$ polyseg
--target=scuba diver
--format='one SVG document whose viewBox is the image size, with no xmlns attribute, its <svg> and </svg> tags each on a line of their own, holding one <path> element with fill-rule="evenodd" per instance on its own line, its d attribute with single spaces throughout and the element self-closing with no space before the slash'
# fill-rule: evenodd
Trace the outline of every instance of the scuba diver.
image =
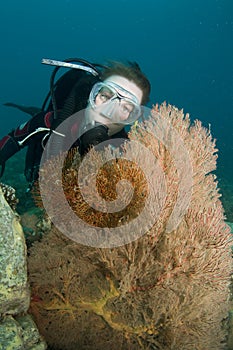
<svg viewBox="0 0 233 350">
<path fill-rule="evenodd" d="M 24 107 L 10 102 L 4 105 L 20 109 L 33 117 L 9 133 L 0 140 L 0 153 L 1 177 L 4 171 L 6 161 L 23 147 L 27 146 L 24 174 L 29 184 L 29 190 L 38 178 L 40 162 L 44 148 L 51 134 L 56 135 L 54 147 L 61 150 L 60 143 L 72 140 L 72 144 L 77 147 L 80 154 L 83 157 L 90 148 L 104 141 L 120 138 L 127 139 L 126 125 L 131 126 L 142 114 L 142 106 L 148 102 L 150 91 L 150 83 L 141 70 L 138 64 L 134 62 L 123 63 L 117 62 L 111 62 L 107 65 L 94 64 L 81 59 L 69 59 L 62 61 L 56 61 L 45 59 L 41 62 L 56 66 L 51 76 L 50 85 L 50 91 L 45 100 L 41 109 L 36 107 Z M 77 112 L 77 120 L 62 134 L 56 133 L 56 128 L 69 117 Z M 72 68 L 64 74 L 55 82 L 55 76 L 60 67 Z"/>
</svg>

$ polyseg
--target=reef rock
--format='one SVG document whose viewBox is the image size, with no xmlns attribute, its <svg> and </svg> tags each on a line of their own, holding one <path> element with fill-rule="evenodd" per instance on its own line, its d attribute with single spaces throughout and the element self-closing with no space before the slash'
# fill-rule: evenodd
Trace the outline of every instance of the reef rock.
<svg viewBox="0 0 233 350">
<path fill-rule="evenodd" d="M 6 201 L 1 190 L 0 195 L 0 205 L 1 209 L 0 214 L 0 229 L 1 233 L 0 240 L 0 247 L 1 251 L 0 262 L 1 277 L 0 292 L 0 301 L 1 313 L 14 314 L 27 311 L 30 300 L 30 293 L 27 278 L 26 255 L 26 246 L 23 231 L 18 218 L 15 213 L 10 207 Z"/>
<path fill-rule="evenodd" d="M 41 337 L 39 333 L 35 324 L 30 315 L 25 315 L 16 317 L 8 316 L 4 317 L 4 318 L 0 324 L 0 329 L 1 349 L 14 350 L 45 350 L 47 346 Z"/>
<path fill-rule="evenodd" d="M 1 314 L 0 329 L 1 349 L 14 350 L 22 349 L 29 350 L 39 350 L 46 349 L 46 345 L 39 333 L 30 315 L 26 314 L 30 301 L 30 291 L 27 276 L 27 266 L 26 257 L 27 251 L 23 231 L 17 215 L 10 207 L 5 198 L 0 188 L 0 247 L 1 251 L 0 260 L 0 271 L 1 276 L 0 283 L 0 309 Z"/>
</svg>

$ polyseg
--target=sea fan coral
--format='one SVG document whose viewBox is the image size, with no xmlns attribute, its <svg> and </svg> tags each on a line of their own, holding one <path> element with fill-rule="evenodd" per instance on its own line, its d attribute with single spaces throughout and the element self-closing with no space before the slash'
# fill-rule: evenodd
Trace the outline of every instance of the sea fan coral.
<svg viewBox="0 0 233 350">
<path fill-rule="evenodd" d="M 34 316 L 38 326 L 50 346 L 55 349 L 83 349 L 87 350 L 120 349 L 204 350 L 208 349 L 215 350 L 224 349 L 226 342 L 226 328 L 224 322 L 228 315 L 229 286 L 232 269 L 230 231 L 224 220 L 224 215 L 215 177 L 211 172 L 216 168 L 216 149 L 209 130 L 205 129 L 198 120 L 190 125 L 189 116 L 171 105 L 155 106 L 148 121 L 133 128 L 129 138 L 141 144 L 141 154 L 144 147 L 148 148 L 155 158 L 166 179 L 166 194 L 159 209 L 159 215 L 152 226 L 141 236 L 125 245 L 107 248 L 85 246 L 74 241 L 65 236 L 55 227 L 41 241 L 34 244 L 30 250 L 29 263 L 29 274 L 32 290 L 32 300 L 30 310 Z M 132 150 L 130 141 L 125 147 L 120 159 L 115 159 L 101 167 L 96 180 L 96 186 L 104 200 L 114 201 L 116 197 L 115 184 L 124 177 L 133 183 L 134 193 L 130 203 L 120 212 L 106 213 L 88 205 L 93 198 L 93 192 L 85 187 L 85 201 L 77 182 L 77 175 L 81 162 L 79 157 L 68 167 L 63 168 L 62 177 L 63 187 L 67 200 L 75 213 L 94 227 L 123 227 L 130 222 L 147 207 L 149 222 L 152 209 L 159 204 L 164 188 L 161 184 L 163 177 L 155 172 L 149 181 L 156 184 L 157 191 L 155 198 L 159 201 L 146 201 L 150 188 L 146 174 L 153 165 L 145 160 L 144 168 L 140 169 L 136 162 L 125 160 Z M 52 190 L 51 202 L 56 201 L 54 214 L 63 215 L 56 189 L 58 185 L 55 163 L 60 163 L 57 158 L 44 165 L 42 175 L 53 174 L 46 177 L 47 184 Z M 91 151 L 92 162 L 99 162 L 108 155 L 109 149 L 99 152 Z M 181 147 L 187 151 L 182 156 Z M 191 181 L 186 181 L 191 172 Z"/>
</svg>

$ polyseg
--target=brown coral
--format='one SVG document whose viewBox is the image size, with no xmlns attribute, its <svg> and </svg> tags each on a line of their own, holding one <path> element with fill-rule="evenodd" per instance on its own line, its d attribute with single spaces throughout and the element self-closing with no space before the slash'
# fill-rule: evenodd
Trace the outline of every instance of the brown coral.
<svg viewBox="0 0 233 350">
<path fill-rule="evenodd" d="M 216 149 L 210 133 L 197 121 L 191 126 L 189 116 L 171 106 L 162 105 L 153 109 L 151 118 L 146 124 L 135 127 L 130 136 L 131 140 L 136 140 L 150 149 L 156 157 L 166 177 L 166 197 L 159 217 L 151 229 L 142 237 L 125 245 L 114 248 L 93 248 L 79 244 L 65 237 L 54 227 L 48 235 L 30 249 L 29 266 L 29 273 L 32 289 L 31 312 L 34 316 L 41 332 L 53 349 L 136 349 L 189 350 L 224 349 L 226 341 L 226 332 L 223 323 L 228 314 L 229 286 L 232 267 L 230 243 L 230 231 L 225 222 L 215 176 L 210 173 L 216 167 Z M 110 216 L 92 209 L 84 202 L 74 181 L 80 161 L 76 160 L 70 168 L 63 171 L 63 186 L 69 203 L 76 212 L 94 225 L 121 225 L 119 218 L 124 217 L 123 225 L 134 218 L 143 209 L 148 192 L 148 187 L 143 172 L 138 168 L 136 163 L 121 161 L 108 163 L 101 170 L 97 178 L 97 186 L 102 196 L 107 199 L 114 199 L 114 187 L 108 184 L 107 180 L 114 177 L 116 182 L 124 175 L 134 183 L 135 192 L 132 205 L 127 206 L 120 215 L 116 212 Z M 178 164 L 182 168 L 177 170 L 177 163 L 174 159 L 175 146 L 173 136 L 175 130 L 180 135 L 187 150 L 192 167 L 192 190 L 189 206 L 175 227 L 175 220 L 170 222 L 169 231 L 167 223 L 176 208 L 177 200 L 182 204 L 182 200 L 179 196 L 180 178 L 184 181 L 187 169 L 183 160 Z M 48 178 L 49 186 L 56 188 L 56 173 L 52 172 L 52 178 Z M 183 183 L 183 197 L 189 191 L 188 184 Z M 57 204 L 56 209 L 59 213 L 59 200 L 54 189 L 54 198 Z M 101 154 L 93 151 L 92 156 L 97 162 Z M 163 123 L 171 126 L 164 135 Z M 130 152 L 130 145 L 126 146 L 125 152 Z M 51 170 L 51 162 L 46 171 Z"/>
</svg>

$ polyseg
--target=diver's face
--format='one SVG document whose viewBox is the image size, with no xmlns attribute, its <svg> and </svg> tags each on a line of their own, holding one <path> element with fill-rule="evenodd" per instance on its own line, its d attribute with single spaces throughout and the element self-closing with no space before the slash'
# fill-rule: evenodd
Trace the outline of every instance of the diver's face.
<svg viewBox="0 0 233 350">
<path fill-rule="evenodd" d="M 90 108 L 88 114 L 89 114 L 88 119 L 90 119 L 106 125 L 113 123 L 124 124 L 130 116 L 134 116 L 137 111 L 140 115 L 140 106 L 142 101 L 143 93 L 141 89 L 133 82 L 121 76 L 114 75 L 107 78 L 103 83 L 103 88 L 100 82 L 100 89 L 94 96 L 94 108 Z"/>
<path fill-rule="evenodd" d="M 139 105 L 141 104 L 143 94 L 141 89 L 133 82 L 121 76 L 113 75 L 115 76 L 111 76 L 105 80 L 104 81 L 105 84 L 112 83 L 117 85 L 115 86 L 118 86 L 122 88 L 122 90 L 115 87 L 117 93 L 123 98 L 121 101 L 121 109 L 119 112 L 119 120 L 123 120 L 122 121 L 126 120 L 129 116 L 130 112 L 132 112 L 133 106 L 130 102 L 129 95 L 127 92 L 136 97 L 136 99 Z M 95 103 L 97 107 L 106 102 L 106 99 L 110 99 L 111 97 L 111 91 L 109 91 L 109 93 L 106 89 L 104 94 L 100 92 L 96 97 Z M 125 89 L 125 94 L 124 92 Z"/>
</svg>

